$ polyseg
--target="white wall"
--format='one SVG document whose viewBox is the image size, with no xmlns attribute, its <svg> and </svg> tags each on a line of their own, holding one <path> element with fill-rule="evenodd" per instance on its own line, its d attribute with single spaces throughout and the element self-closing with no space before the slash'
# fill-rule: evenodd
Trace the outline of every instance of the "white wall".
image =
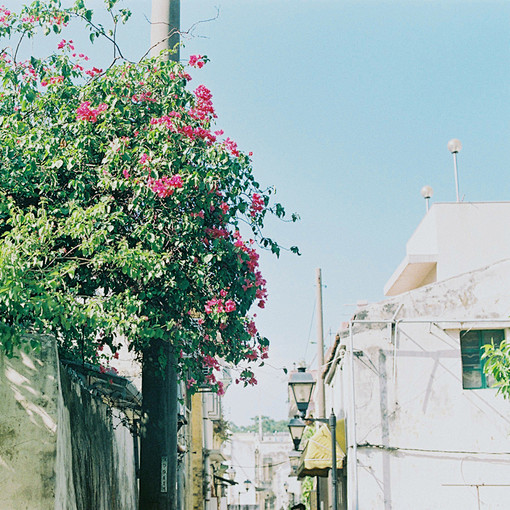
<svg viewBox="0 0 510 510">
<path fill-rule="evenodd" d="M 468 510 L 508 508 L 510 497 L 510 405 L 494 389 L 466 390 L 462 389 L 462 369 L 459 336 L 460 329 L 489 329 L 510 327 L 510 261 L 505 261 L 484 269 L 421 288 L 370 306 L 357 314 L 365 320 L 389 320 L 402 303 L 392 335 L 387 324 L 354 324 L 354 350 L 363 353 L 355 357 L 355 401 L 358 454 L 359 509 L 421 510 L 438 509 Z M 345 370 L 338 370 L 330 392 L 338 395 L 348 391 L 349 381 Z M 346 344 L 348 332 L 342 330 L 340 344 Z M 412 323 L 421 319 L 425 323 Z"/>
<path fill-rule="evenodd" d="M 477 203 L 461 202 L 459 203 L 438 203 L 433 205 L 413 234 L 406 245 L 406 258 L 388 282 L 394 282 L 396 277 L 404 271 L 414 258 L 428 255 L 433 257 L 437 263 L 436 272 L 436 282 L 484 267 L 509 257 L 510 248 L 510 202 Z M 399 289 L 399 293 L 407 291 L 429 282 L 418 279 L 414 281 L 407 282 L 403 288 Z"/>
</svg>

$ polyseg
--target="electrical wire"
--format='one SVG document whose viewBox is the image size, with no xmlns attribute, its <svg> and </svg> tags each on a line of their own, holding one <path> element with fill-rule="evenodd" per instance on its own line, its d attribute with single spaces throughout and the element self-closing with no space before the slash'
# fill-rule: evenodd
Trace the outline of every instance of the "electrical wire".
<svg viewBox="0 0 510 510">
<path fill-rule="evenodd" d="M 311 342 L 310 340 L 312 327 L 313 325 L 313 321 L 315 316 L 316 306 L 316 302 L 314 299 L 314 302 L 311 320 L 309 330 L 307 342 L 305 350 L 304 358 L 306 361 L 306 359 L 308 348 Z"/>
<path fill-rule="evenodd" d="M 356 446 L 359 448 L 371 448 L 384 450 L 389 451 L 412 451 L 430 453 L 455 454 L 480 455 L 510 455 L 510 452 L 489 452 L 475 451 L 453 450 L 427 449 L 416 448 L 400 447 L 385 445 L 367 443 L 359 444 Z"/>
</svg>

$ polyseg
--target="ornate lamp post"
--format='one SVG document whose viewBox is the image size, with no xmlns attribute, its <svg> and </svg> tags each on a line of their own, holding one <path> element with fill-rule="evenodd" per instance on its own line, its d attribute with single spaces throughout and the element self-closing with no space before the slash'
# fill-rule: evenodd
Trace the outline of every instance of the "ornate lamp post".
<svg viewBox="0 0 510 510">
<path fill-rule="evenodd" d="M 312 375 L 306 372 L 305 367 L 299 367 L 297 373 L 292 374 L 289 379 L 289 384 L 301 417 L 297 416 L 292 419 L 289 423 L 289 430 L 296 450 L 298 450 L 306 423 L 301 418 L 305 418 L 315 382 Z M 336 450 L 336 416 L 332 409 L 329 419 L 323 418 L 306 418 L 306 421 L 314 421 L 329 424 L 332 440 L 332 497 L 333 499 L 332 510 L 337 510 L 338 494 L 338 480 Z"/>
</svg>

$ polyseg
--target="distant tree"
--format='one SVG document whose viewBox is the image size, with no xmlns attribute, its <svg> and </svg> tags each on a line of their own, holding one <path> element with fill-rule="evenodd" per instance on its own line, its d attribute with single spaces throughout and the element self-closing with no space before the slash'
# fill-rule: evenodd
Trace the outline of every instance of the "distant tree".
<svg viewBox="0 0 510 510">
<path fill-rule="evenodd" d="M 275 420 L 272 418 L 266 416 L 262 416 L 262 432 L 266 434 L 270 434 L 280 432 L 288 432 L 288 420 Z M 251 424 L 246 426 L 238 426 L 231 421 L 230 426 L 232 432 L 259 432 L 259 417 L 257 416 L 251 418 Z"/>
</svg>

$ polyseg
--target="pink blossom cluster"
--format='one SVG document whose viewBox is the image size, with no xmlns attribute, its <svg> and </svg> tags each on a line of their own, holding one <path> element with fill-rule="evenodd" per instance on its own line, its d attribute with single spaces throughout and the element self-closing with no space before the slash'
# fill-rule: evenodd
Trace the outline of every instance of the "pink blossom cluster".
<svg viewBox="0 0 510 510">
<path fill-rule="evenodd" d="M 252 196 L 252 201 L 250 207 L 250 214 L 253 218 L 254 217 L 259 213 L 264 210 L 265 206 L 264 198 L 259 194 L 255 192 Z"/>
<path fill-rule="evenodd" d="M 89 101 L 85 101 L 80 104 L 76 111 L 77 115 L 77 120 L 82 120 L 94 123 L 97 121 L 97 116 L 101 113 L 107 110 L 108 108 L 107 104 L 102 103 L 96 108 L 90 108 L 91 102 Z"/>
<path fill-rule="evenodd" d="M 64 19 L 62 15 L 61 17 L 60 15 L 58 16 L 53 16 L 53 23 L 60 26 L 60 25 L 67 26 L 68 24 L 69 23 L 64 23 Z"/>
<path fill-rule="evenodd" d="M 236 384 L 238 384 L 243 381 L 252 386 L 257 384 L 257 381 L 253 374 L 252 373 L 250 377 L 245 377 L 237 378 L 235 381 Z"/>
<path fill-rule="evenodd" d="M 237 147 L 237 143 L 229 138 L 227 138 L 223 143 L 225 147 L 233 156 L 238 157 L 239 157 L 240 153 Z"/>
<path fill-rule="evenodd" d="M 67 41 L 64 39 L 58 43 L 57 49 L 65 49 L 66 47 L 70 50 L 74 50 L 73 41 L 71 40 Z"/>
<path fill-rule="evenodd" d="M 205 309 L 206 314 L 217 313 L 224 313 L 224 312 L 228 313 L 232 312 L 236 310 L 236 304 L 233 300 L 229 299 L 225 301 L 222 299 L 214 298 L 206 302 Z"/>
<path fill-rule="evenodd" d="M 26 67 L 24 75 L 25 80 L 28 81 L 35 81 L 37 78 L 37 73 L 31 64 L 28 64 Z"/>
<path fill-rule="evenodd" d="M 33 16 L 35 15 L 29 15 L 31 16 L 26 16 L 22 18 L 22 22 L 29 23 L 35 23 L 35 22 L 39 21 L 39 17 Z"/>
<path fill-rule="evenodd" d="M 217 380 L 215 375 L 213 374 L 208 374 L 205 379 L 208 384 L 212 386 L 215 385 L 217 386 L 217 394 L 221 396 L 224 395 L 225 391 L 224 384 L 220 381 Z"/>
<path fill-rule="evenodd" d="M 216 118 L 216 116 L 212 102 L 212 94 L 208 88 L 201 84 L 194 92 L 197 99 L 196 107 L 190 109 L 189 114 L 195 119 L 203 121 L 210 118 Z"/>
<path fill-rule="evenodd" d="M 78 55 L 78 57 L 84 59 L 86 61 L 90 60 L 89 59 L 89 57 L 82 53 L 81 53 L 79 54 Z M 73 53 L 72 55 L 73 57 L 77 57 L 77 55 L 76 53 Z M 73 48 L 74 50 L 74 47 Z"/>
<path fill-rule="evenodd" d="M 255 322 L 252 320 L 250 320 L 246 325 L 245 327 L 247 332 L 249 333 L 251 337 L 255 337 L 257 335 L 258 331 L 256 327 Z"/>
<path fill-rule="evenodd" d="M 158 179 L 155 179 L 149 176 L 147 180 L 147 184 L 150 189 L 161 198 L 166 198 L 170 196 L 174 193 L 175 189 L 183 187 L 182 177 L 177 174 L 170 177 L 164 176 Z"/>
<path fill-rule="evenodd" d="M 9 18 L 11 15 L 11 11 L 6 8 L 3 4 L 0 8 L 0 23 L 4 26 L 9 26 Z"/>
<path fill-rule="evenodd" d="M 224 228 L 212 227 L 208 227 L 210 228 L 206 228 L 205 232 L 208 237 L 215 239 L 221 238 L 228 239 L 230 235 L 228 231 Z"/>
<path fill-rule="evenodd" d="M 51 84 L 51 85 L 60 83 L 64 81 L 64 76 L 60 76 L 54 76 L 49 78 L 49 81 L 45 79 L 41 80 L 41 84 L 44 88 L 45 87 L 49 84 Z"/>
<path fill-rule="evenodd" d="M 144 153 L 140 156 L 139 161 L 139 163 L 143 165 L 147 165 L 150 160 L 150 157 L 145 153 Z"/>
<path fill-rule="evenodd" d="M 132 101 L 136 103 L 147 102 L 154 102 L 157 100 L 156 99 L 152 97 L 152 92 L 143 92 L 139 94 L 133 94 L 132 99 Z"/>
<path fill-rule="evenodd" d="M 85 72 L 88 76 L 93 77 L 102 73 L 103 71 L 104 70 L 94 67 L 93 68 L 86 71 Z"/>
<path fill-rule="evenodd" d="M 248 255 L 248 259 L 246 263 L 250 272 L 255 276 L 255 282 L 249 279 L 245 279 L 245 283 L 242 287 L 244 291 L 255 286 L 256 288 L 256 298 L 259 300 L 258 305 L 260 308 L 264 308 L 267 297 L 266 281 L 263 277 L 259 269 L 259 255 L 254 248 L 250 247 L 243 241 L 240 233 L 237 230 L 234 234 L 234 246 L 235 246 Z"/>
<path fill-rule="evenodd" d="M 191 55 L 189 59 L 189 66 L 201 69 L 204 65 L 205 63 L 202 55 Z"/>
<path fill-rule="evenodd" d="M 219 363 L 215 357 L 209 355 L 205 355 L 203 359 L 205 366 L 212 368 L 215 370 L 219 371 L 220 369 Z"/>
<path fill-rule="evenodd" d="M 216 141 L 216 137 L 207 129 L 199 126 L 194 128 L 188 125 L 182 126 L 184 127 L 177 128 L 177 132 L 183 134 L 192 140 L 199 138 L 204 140 L 210 144 Z"/>
<path fill-rule="evenodd" d="M 171 111 L 168 115 L 163 115 L 162 117 L 158 118 L 153 118 L 150 120 L 150 124 L 153 125 L 162 125 L 170 129 L 175 129 L 174 124 L 174 118 L 181 118 L 181 114 L 175 111 Z"/>
<path fill-rule="evenodd" d="M 181 113 L 173 111 L 168 114 L 158 118 L 152 118 L 149 123 L 153 126 L 161 125 L 173 132 L 183 134 L 191 140 L 193 140 L 197 138 L 205 140 L 209 145 L 216 141 L 216 136 L 212 134 L 209 130 L 201 126 L 194 127 L 190 125 L 176 125 L 175 120 L 182 118 Z M 197 119 L 197 110 L 192 109 L 189 113 Z"/>
<path fill-rule="evenodd" d="M 192 79 L 192 78 L 188 73 L 184 72 L 180 72 L 177 76 L 173 73 L 169 73 L 171 74 L 169 75 L 171 80 L 175 80 L 178 78 L 184 79 L 187 81 L 191 81 Z"/>
</svg>

